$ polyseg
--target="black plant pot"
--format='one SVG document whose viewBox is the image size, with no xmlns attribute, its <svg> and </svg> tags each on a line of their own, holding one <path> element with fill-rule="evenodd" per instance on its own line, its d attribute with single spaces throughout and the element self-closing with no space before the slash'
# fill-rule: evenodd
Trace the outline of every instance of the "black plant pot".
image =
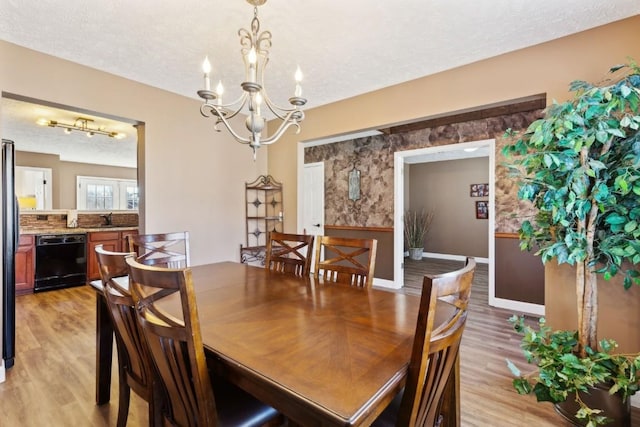
<svg viewBox="0 0 640 427">
<path fill-rule="evenodd" d="M 631 417 L 630 398 L 623 402 L 622 396 L 618 394 L 610 395 L 608 391 L 611 385 L 603 384 L 590 389 L 590 393 L 579 392 L 580 397 L 590 408 L 602 410 L 604 415 L 614 421 L 605 425 L 608 427 L 631 427 Z M 569 396 L 566 401 L 555 404 L 555 408 L 558 413 L 576 426 L 586 426 L 586 421 L 575 419 L 575 415 L 579 408 L 578 404 L 573 396 Z"/>
</svg>

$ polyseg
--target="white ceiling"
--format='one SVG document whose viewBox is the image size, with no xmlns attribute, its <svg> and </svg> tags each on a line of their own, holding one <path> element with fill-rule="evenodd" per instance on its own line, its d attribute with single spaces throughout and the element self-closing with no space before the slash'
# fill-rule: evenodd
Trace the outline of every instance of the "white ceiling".
<svg viewBox="0 0 640 427">
<path fill-rule="evenodd" d="M 536 44 L 635 15 L 640 14 L 640 0 L 396 0 L 270 0 L 258 10 L 262 29 L 271 31 L 273 44 L 265 82 L 271 98 L 279 104 L 286 104 L 294 89 L 293 73 L 298 63 L 304 72 L 303 94 L 308 100 L 307 108 L 322 105 Z M 237 32 L 239 28 L 248 28 L 253 14 L 252 6 L 242 0 L 1 0 L 0 5 L 0 39 L 82 64 L 185 96 L 196 98 L 196 91 L 203 86 L 201 64 L 205 54 L 212 61 L 212 85 L 221 78 L 230 97 L 238 92 L 243 73 Z"/>
</svg>

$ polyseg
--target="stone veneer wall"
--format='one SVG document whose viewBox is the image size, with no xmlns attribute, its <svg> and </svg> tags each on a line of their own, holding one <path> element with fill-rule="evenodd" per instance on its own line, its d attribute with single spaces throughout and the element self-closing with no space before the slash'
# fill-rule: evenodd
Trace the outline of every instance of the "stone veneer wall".
<svg viewBox="0 0 640 427">
<path fill-rule="evenodd" d="M 500 151 L 507 142 L 503 135 L 510 128 L 516 131 L 526 129 L 531 122 L 542 116 L 542 110 L 518 113 L 484 119 L 447 125 L 398 134 L 380 135 L 305 148 L 305 163 L 325 162 L 325 223 L 329 225 L 383 227 L 393 227 L 394 179 L 393 162 L 394 152 L 489 139 L 496 139 L 496 232 L 516 232 L 520 223 L 519 219 L 528 213 L 530 209 L 517 200 L 517 192 L 514 181 L 508 177 L 506 168 L 501 165 L 505 160 Z M 354 165 L 361 171 L 361 199 L 355 202 L 348 200 L 348 174 Z"/>
<path fill-rule="evenodd" d="M 20 225 L 21 229 L 30 230 L 41 230 L 45 232 L 52 229 L 62 229 L 66 228 L 67 215 L 62 213 L 58 214 L 27 213 L 23 212 L 20 215 Z M 113 226 L 126 227 L 138 226 L 139 220 L 138 213 L 113 213 L 112 221 Z M 98 214 L 78 213 L 78 228 L 90 228 L 99 227 L 104 224 L 104 219 Z"/>
</svg>

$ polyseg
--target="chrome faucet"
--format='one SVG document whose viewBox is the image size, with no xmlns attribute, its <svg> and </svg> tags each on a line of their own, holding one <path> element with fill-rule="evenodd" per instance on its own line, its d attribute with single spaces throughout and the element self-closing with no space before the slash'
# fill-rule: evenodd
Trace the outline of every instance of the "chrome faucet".
<svg viewBox="0 0 640 427">
<path fill-rule="evenodd" d="M 112 225 L 112 212 L 111 212 L 108 214 L 99 215 L 105 220 L 105 224 L 103 225 Z"/>
</svg>

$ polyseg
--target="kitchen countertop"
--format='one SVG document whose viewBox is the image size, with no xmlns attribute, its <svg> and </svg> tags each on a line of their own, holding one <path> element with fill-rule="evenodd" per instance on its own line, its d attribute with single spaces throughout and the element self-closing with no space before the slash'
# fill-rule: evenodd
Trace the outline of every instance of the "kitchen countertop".
<svg viewBox="0 0 640 427">
<path fill-rule="evenodd" d="M 66 228 L 68 227 L 42 229 L 30 228 L 20 228 L 20 235 L 33 235 L 56 234 L 82 234 L 92 232 L 126 231 L 137 230 L 139 226 L 104 226 L 100 227 L 88 227 Z"/>
</svg>

